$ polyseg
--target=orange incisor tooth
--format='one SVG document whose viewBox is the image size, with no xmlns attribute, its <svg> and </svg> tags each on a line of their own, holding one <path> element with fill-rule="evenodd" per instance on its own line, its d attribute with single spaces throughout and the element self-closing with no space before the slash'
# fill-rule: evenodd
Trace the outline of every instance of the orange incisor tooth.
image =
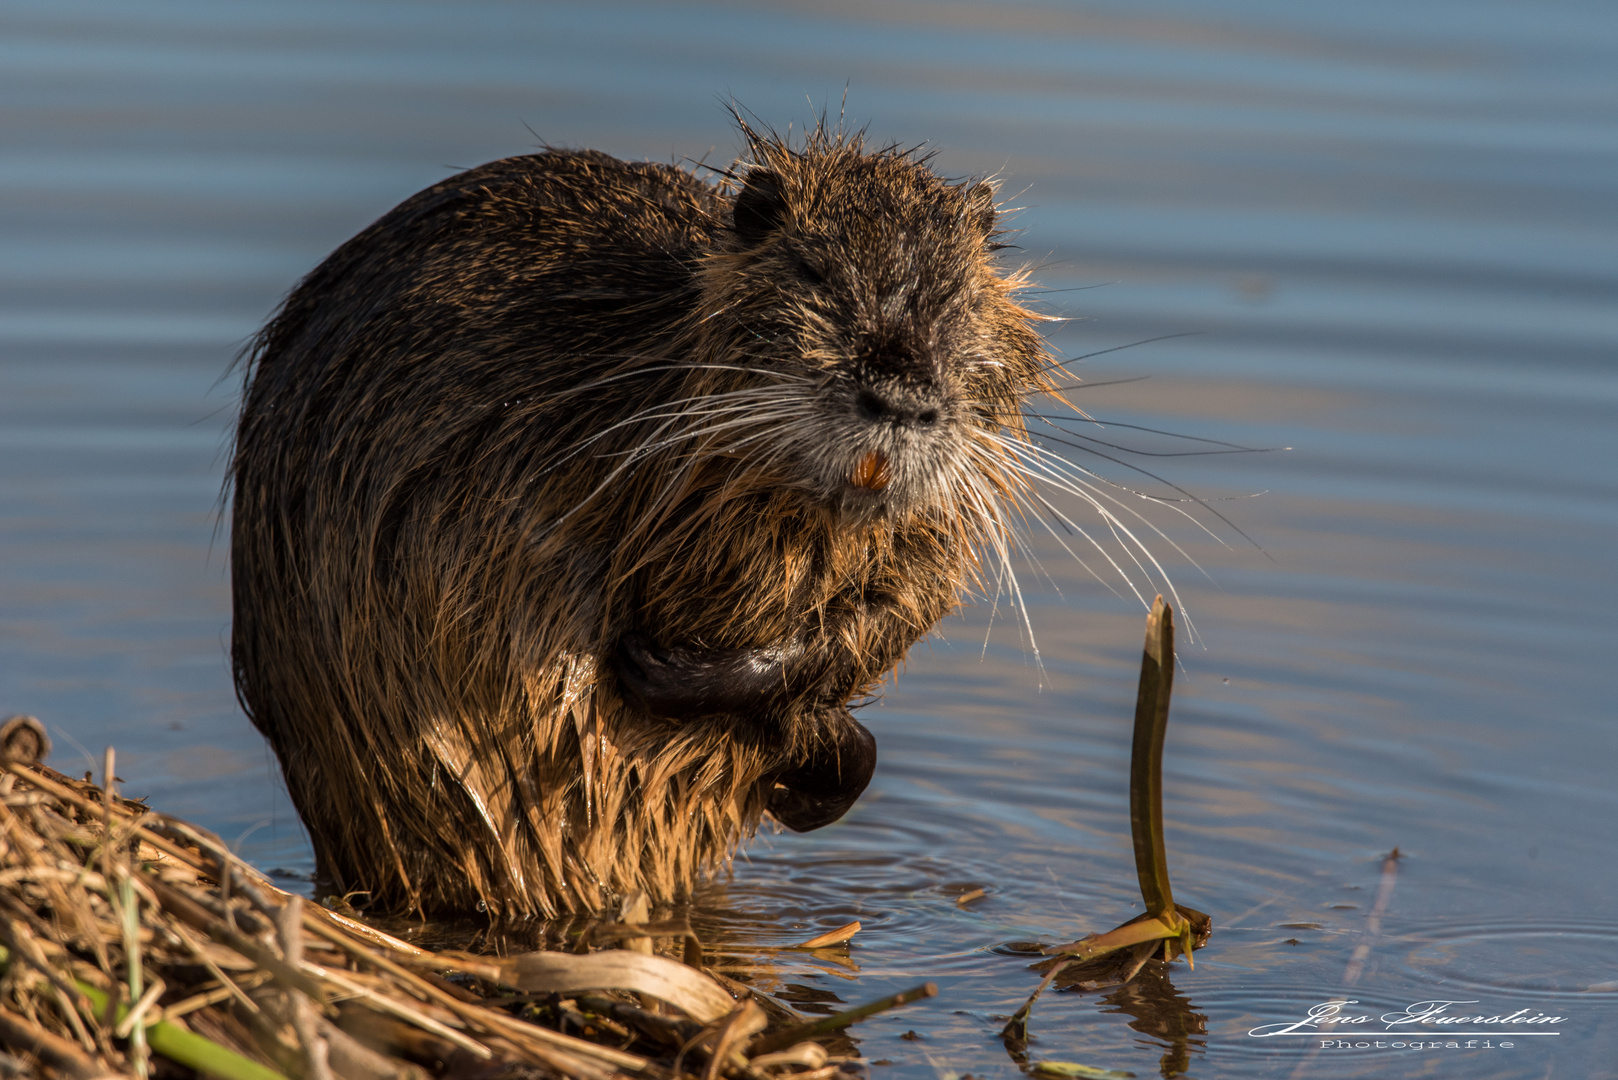
<svg viewBox="0 0 1618 1080">
<path fill-rule="evenodd" d="M 891 478 L 888 459 L 881 451 L 871 451 L 860 460 L 853 471 L 850 478 L 855 487 L 878 492 L 887 486 Z"/>
</svg>

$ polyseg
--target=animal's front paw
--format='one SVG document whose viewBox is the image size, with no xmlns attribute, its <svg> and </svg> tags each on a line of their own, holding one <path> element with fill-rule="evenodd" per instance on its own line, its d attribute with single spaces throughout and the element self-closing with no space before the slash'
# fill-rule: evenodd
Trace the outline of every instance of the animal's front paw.
<svg viewBox="0 0 1618 1080">
<path fill-rule="evenodd" d="M 670 719 L 686 719 L 708 715 L 728 714 L 755 717 L 765 716 L 786 692 L 784 666 L 794 652 L 784 649 L 741 649 L 713 650 L 690 646 L 661 646 L 646 634 L 631 632 L 621 639 L 614 659 L 623 698 L 633 706 L 652 715 Z"/>
<path fill-rule="evenodd" d="M 622 696 L 634 707 L 654 715 L 676 718 L 686 715 L 681 706 L 688 695 L 684 694 L 679 675 L 681 666 L 677 659 L 648 636 L 640 633 L 628 633 L 620 641 L 614 659 Z"/>
</svg>

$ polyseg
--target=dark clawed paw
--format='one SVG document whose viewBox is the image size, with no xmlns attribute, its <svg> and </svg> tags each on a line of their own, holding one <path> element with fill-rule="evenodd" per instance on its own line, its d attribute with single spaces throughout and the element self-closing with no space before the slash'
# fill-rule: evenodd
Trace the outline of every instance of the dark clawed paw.
<svg viewBox="0 0 1618 1080">
<path fill-rule="evenodd" d="M 616 659 L 620 673 L 630 672 L 638 680 L 664 681 L 660 677 L 668 666 L 669 654 L 647 635 L 632 632 L 623 636 L 620 641 Z"/>
<path fill-rule="evenodd" d="M 824 741 L 807 760 L 777 775 L 768 802 L 769 811 L 782 824 L 793 831 L 806 832 L 826 826 L 841 818 L 853 805 L 868 785 L 874 772 L 878 752 L 875 739 L 845 708 L 835 715 L 835 723 Z"/>
</svg>

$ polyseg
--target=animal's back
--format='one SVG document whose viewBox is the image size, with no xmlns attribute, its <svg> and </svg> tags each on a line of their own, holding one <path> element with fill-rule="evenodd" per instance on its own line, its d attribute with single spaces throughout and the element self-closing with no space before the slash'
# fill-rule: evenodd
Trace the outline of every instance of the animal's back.
<svg viewBox="0 0 1618 1080">
<path fill-rule="evenodd" d="M 604 418 L 634 406 L 612 388 L 578 391 L 631 356 L 657 352 L 690 302 L 693 233 L 716 227 L 713 189 L 672 167 L 626 164 L 597 153 L 545 153 L 498 161 L 417 194 L 339 249 L 301 284 L 260 339 L 237 441 L 233 529 L 235 666 L 244 705 L 276 749 L 333 888 L 372 888 L 379 903 L 468 908 L 487 895 L 559 896 L 562 909 L 598 899 L 571 896 L 561 843 L 539 851 L 568 830 L 566 792 L 533 787 L 525 801 L 500 773 L 538 774 L 533 764 L 508 760 L 508 742 L 541 750 L 557 733 L 490 730 L 490 724 L 557 719 L 560 685 L 571 674 L 583 695 L 593 673 L 572 670 L 559 654 L 586 662 L 594 636 L 588 609 L 601 553 L 578 549 L 575 576 L 530 566 L 527 580 L 499 581 L 521 568 L 528 511 L 545 502 L 545 465 L 595 435 Z M 465 836 L 466 822 L 482 823 L 485 835 Z M 491 597 L 508 610 L 491 621 Z M 550 788 L 577 788 L 570 776 Z"/>
</svg>

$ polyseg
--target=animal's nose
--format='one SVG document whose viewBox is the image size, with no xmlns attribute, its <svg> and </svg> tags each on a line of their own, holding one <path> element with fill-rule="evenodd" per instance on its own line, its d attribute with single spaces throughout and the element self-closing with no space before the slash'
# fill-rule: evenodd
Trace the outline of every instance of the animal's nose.
<svg viewBox="0 0 1618 1080">
<path fill-rule="evenodd" d="M 878 389 L 867 387 L 856 393 L 855 412 L 863 420 L 869 423 L 889 423 L 900 426 L 931 427 L 940 420 L 941 405 L 935 392 L 905 388 L 890 388 Z"/>
</svg>

